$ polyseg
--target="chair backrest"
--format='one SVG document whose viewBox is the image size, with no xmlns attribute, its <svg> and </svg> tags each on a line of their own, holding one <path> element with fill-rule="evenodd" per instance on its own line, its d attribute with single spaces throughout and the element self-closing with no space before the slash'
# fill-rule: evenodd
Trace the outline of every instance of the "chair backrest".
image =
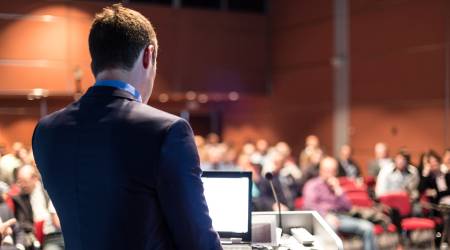
<svg viewBox="0 0 450 250">
<path fill-rule="evenodd" d="M 343 186 L 342 188 L 344 192 L 348 194 L 349 193 L 368 193 L 367 189 L 363 187 L 353 187 Z"/>
<path fill-rule="evenodd" d="M 373 202 L 368 195 L 369 194 L 363 193 L 349 193 L 348 192 L 347 197 L 352 204 L 353 206 L 366 207 L 372 207 L 374 203 Z"/>
<path fill-rule="evenodd" d="M 35 229 L 35 233 L 34 231 L 37 240 L 42 244 L 43 244 L 44 238 L 43 225 L 44 227 L 44 221 L 36 221 L 34 225 Z"/>
<path fill-rule="evenodd" d="M 14 214 L 15 212 L 15 205 L 13 200 L 11 196 L 7 194 L 6 197 L 5 202 L 9 208 Z"/>
<path fill-rule="evenodd" d="M 354 180 L 348 177 L 344 177 L 346 176 L 342 177 L 338 177 L 338 182 L 339 180 L 340 185 L 353 184 L 354 182 Z"/>
<path fill-rule="evenodd" d="M 392 193 L 381 195 L 379 198 L 380 202 L 392 208 L 394 208 L 398 209 L 401 216 L 404 217 L 410 215 L 411 212 L 411 208 L 410 201 L 408 193 L 404 192 L 395 192 L 397 193 Z"/>
<path fill-rule="evenodd" d="M 299 197 L 297 198 L 296 198 L 294 202 L 294 207 L 295 205 L 296 210 L 302 210 L 303 208 L 304 203 L 304 199 L 303 197 Z"/>
</svg>

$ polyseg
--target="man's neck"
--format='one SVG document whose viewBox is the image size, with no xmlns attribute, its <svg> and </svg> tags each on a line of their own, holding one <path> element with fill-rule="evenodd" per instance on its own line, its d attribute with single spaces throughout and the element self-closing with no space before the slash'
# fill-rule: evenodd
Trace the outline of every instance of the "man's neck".
<svg viewBox="0 0 450 250">
<path fill-rule="evenodd" d="M 108 80 L 112 80 L 121 81 L 131 85 L 132 86 L 143 96 L 144 92 L 141 85 L 136 83 L 139 82 L 133 77 L 133 73 L 120 69 L 112 69 L 110 70 L 105 70 L 101 72 L 98 73 L 96 77 L 96 81 Z M 144 96 L 141 97 L 144 98 Z"/>
<path fill-rule="evenodd" d="M 136 78 L 135 80 L 131 73 L 125 70 L 119 69 L 112 69 L 110 70 L 105 70 L 97 74 L 96 79 L 96 81 L 109 80 L 115 80 L 125 82 L 131 85 L 140 92 L 141 92 L 140 86 L 136 83 Z"/>
</svg>

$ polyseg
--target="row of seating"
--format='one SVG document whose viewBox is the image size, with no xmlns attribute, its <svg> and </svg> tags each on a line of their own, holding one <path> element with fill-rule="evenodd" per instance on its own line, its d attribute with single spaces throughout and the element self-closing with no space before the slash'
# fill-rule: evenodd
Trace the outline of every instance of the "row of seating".
<svg viewBox="0 0 450 250">
<path fill-rule="evenodd" d="M 435 230 L 437 223 L 442 223 L 442 219 L 438 218 L 425 218 L 411 217 L 412 209 L 409 195 L 405 192 L 399 192 L 386 194 L 379 197 L 376 201 L 369 196 L 369 187 L 373 187 L 375 183 L 373 179 L 366 178 L 362 184 L 356 183 L 353 179 L 345 177 L 340 177 L 339 180 L 341 186 L 352 205 L 359 208 L 372 208 L 376 205 L 380 205 L 386 209 L 397 209 L 401 218 L 401 229 L 402 235 L 407 239 L 404 239 L 406 244 L 413 245 L 417 243 L 421 244 L 425 242 L 431 244 L 430 248 L 434 248 Z M 379 238 L 388 238 L 387 242 L 384 240 L 386 244 L 395 245 L 399 242 L 396 225 L 392 224 L 385 226 L 378 224 L 374 225 L 374 233 Z M 295 205 L 297 209 L 301 210 L 303 206 L 303 200 L 301 197 L 296 200 Z M 421 233 L 420 237 L 417 236 L 419 231 Z M 344 239 L 348 236 L 342 235 Z"/>
</svg>

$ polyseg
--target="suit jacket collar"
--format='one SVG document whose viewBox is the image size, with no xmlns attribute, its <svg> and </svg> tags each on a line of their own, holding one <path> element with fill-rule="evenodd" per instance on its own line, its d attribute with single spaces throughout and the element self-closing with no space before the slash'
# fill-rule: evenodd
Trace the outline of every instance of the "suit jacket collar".
<svg viewBox="0 0 450 250">
<path fill-rule="evenodd" d="M 89 97 L 106 97 L 111 96 L 128 99 L 131 100 L 138 101 L 132 94 L 124 90 L 119 89 L 114 87 L 104 86 L 91 86 L 87 91 L 84 96 Z"/>
</svg>

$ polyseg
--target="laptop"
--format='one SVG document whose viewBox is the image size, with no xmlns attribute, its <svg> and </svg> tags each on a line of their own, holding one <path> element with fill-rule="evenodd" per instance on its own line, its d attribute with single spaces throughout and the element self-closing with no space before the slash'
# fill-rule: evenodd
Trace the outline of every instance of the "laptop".
<svg viewBox="0 0 450 250">
<path fill-rule="evenodd" d="M 225 249 L 251 249 L 251 213 L 252 209 L 251 205 L 252 197 L 252 172 L 222 171 L 204 171 L 201 178 L 204 186 L 204 194 L 209 210 L 209 214 L 212 220 L 213 227 L 218 233 L 220 237 L 222 245 Z"/>
</svg>

